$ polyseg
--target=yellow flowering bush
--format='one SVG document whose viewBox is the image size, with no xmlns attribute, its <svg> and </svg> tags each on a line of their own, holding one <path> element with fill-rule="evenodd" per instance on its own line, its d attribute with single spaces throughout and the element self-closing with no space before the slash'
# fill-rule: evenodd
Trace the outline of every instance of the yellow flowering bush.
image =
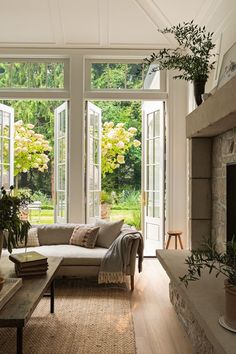
<svg viewBox="0 0 236 354">
<path fill-rule="evenodd" d="M 115 125 L 113 122 L 104 122 L 102 130 L 102 173 L 104 177 L 108 173 L 112 173 L 115 169 L 119 168 L 121 164 L 125 164 L 125 156 L 129 149 L 133 146 L 137 148 L 141 145 L 141 142 L 135 138 L 136 132 L 137 134 L 137 129 L 133 127 L 126 129 L 124 123 L 119 123 Z"/>
<path fill-rule="evenodd" d="M 14 174 L 15 176 L 22 172 L 26 172 L 33 168 L 37 169 L 42 172 L 48 169 L 47 165 L 49 158 L 46 153 L 52 150 L 47 140 L 45 140 L 44 135 L 36 133 L 33 129 L 35 125 L 29 124 L 24 124 L 22 120 L 20 120 L 14 123 Z"/>
</svg>

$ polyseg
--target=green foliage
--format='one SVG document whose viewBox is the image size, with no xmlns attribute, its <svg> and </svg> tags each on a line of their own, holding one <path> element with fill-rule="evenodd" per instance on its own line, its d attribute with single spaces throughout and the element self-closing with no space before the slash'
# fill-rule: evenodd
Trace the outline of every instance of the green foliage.
<svg viewBox="0 0 236 354">
<path fill-rule="evenodd" d="M 48 164 L 49 159 L 46 153 L 52 149 L 47 142 L 42 134 L 38 134 L 33 130 L 34 126 L 33 124 L 24 124 L 22 120 L 19 121 L 15 122 L 14 131 L 15 134 L 14 139 L 14 175 L 16 176 L 22 172 L 26 172 L 33 168 L 37 169 L 38 171 L 43 172 L 48 169 L 47 162 Z"/>
<path fill-rule="evenodd" d="M 236 241 L 234 238 L 229 242 L 227 242 L 227 251 L 224 253 L 218 252 L 216 248 L 216 244 L 209 240 L 204 244 L 204 250 L 200 250 L 192 251 L 190 256 L 186 258 L 185 262 L 188 266 L 188 270 L 186 274 L 182 277 L 179 279 L 184 282 L 185 286 L 187 287 L 189 281 L 193 281 L 197 280 L 201 277 L 203 269 L 207 268 L 209 271 L 209 275 L 214 270 L 217 278 L 221 273 L 227 278 L 231 286 L 236 286 Z"/>
<path fill-rule="evenodd" d="M 52 200 L 50 197 L 49 199 L 47 195 L 46 195 L 41 191 L 37 191 L 33 193 L 31 197 L 32 201 L 40 201 L 42 205 L 42 207 L 46 208 L 53 207 Z"/>
<path fill-rule="evenodd" d="M 157 62 L 159 70 L 168 69 L 178 69 L 181 73 L 173 78 L 183 79 L 188 81 L 199 80 L 206 81 L 209 75 L 209 73 L 214 67 L 215 62 L 211 62 L 211 58 L 215 55 L 210 52 L 216 46 L 212 42 L 213 32 L 207 32 L 205 26 L 201 27 L 199 25 L 195 25 L 193 21 L 190 22 L 185 22 L 176 26 L 172 26 L 159 31 L 164 34 L 168 33 L 172 34 L 178 43 L 179 46 L 175 49 L 167 49 L 165 48 L 156 53 L 153 53 L 150 57 L 145 59 L 145 63 L 149 65 L 154 62 Z"/>
<path fill-rule="evenodd" d="M 125 164 L 125 156 L 130 148 L 133 147 L 137 148 L 141 145 L 140 140 L 134 139 L 137 129 L 131 126 L 127 131 L 124 127 L 124 123 L 119 123 L 115 126 L 113 122 L 104 122 L 102 130 L 102 143 L 101 147 L 102 163 L 102 173 L 103 177 L 108 173 L 112 173 L 116 169 L 120 167 L 120 165 Z"/>
<path fill-rule="evenodd" d="M 115 205 L 113 205 L 112 209 L 117 210 L 140 210 L 141 206 L 141 195 L 140 191 L 125 189 L 127 190 L 123 190 L 119 193 L 117 193 L 116 200 L 117 200 Z"/>
<path fill-rule="evenodd" d="M 125 159 L 126 163 L 120 165 L 118 174 L 116 170 L 112 173 L 106 174 L 102 179 L 102 189 L 110 191 L 119 189 L 121 185 L 126 185 L 128 189 L 131 187 L 136 189 L 140 189 L 141 183 L 141 148 L 136 148 L 131 146 L 125 155 Z M 95 104 L 102 109 L 103 119 L 103 123 L 112 121 L 115 125 L 122 122 L 125 128 L 133 127 L 137 129 L 136 136 L 137 140 L 141 141 L 141 137 L 142 121 L 141 115 L 142 111 L 141 106 L 141 102 L 135 101 L 130 102 L 124 101 L 96 101 Z"/>
<path fill-rule="evenodd" d="M 139 209 L 135 209 L 137 210 L 132 210 L 132 216 L 131 218 L 127 218 L 125 219 L 125 223 L 126 223 L 131 226 L 134 226 L 137 230 L 141 230 L 141 210 Z"/>
<path fill-rule="evenodd" d="M 8 193 L 3 187 L 1 188 L 0 203 L 0 231 L 7 230 L 8 232 L 8 237 L 7 239 L 8 249 L 11 254 L 12 248 L 16 247 L 18 242 L 22 242 L 24 239 L 27 244 L 27 239 L 28 231 L 31 225 L 28 221 L 22 221 L 20 218 L 20 214 L 21 208 L 24 208 L 29 202 L 29 198 L 24 196 L 23 194 L 16 196 L 12 195 L 13 189 L 12 185 Z"/>
</svg>

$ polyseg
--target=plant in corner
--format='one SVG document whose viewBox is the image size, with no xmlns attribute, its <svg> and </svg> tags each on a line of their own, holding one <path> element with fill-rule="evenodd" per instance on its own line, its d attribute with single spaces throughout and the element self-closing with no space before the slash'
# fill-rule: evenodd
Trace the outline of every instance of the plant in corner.
<svg viewBox="0 0 236 354">
<path fill-rule="evenodd" d="M 193 82 L 195 98 L 197 105 L 200 105 L 202 101 L 201 94 L 204 93 L 205 85 L 210 72 L 214 67 L 215 61 L 211 62 L 211 58 L 215 56 L 215 54 L 210 53 L 215 46 L 212 41 L 213 32 L 207 32 L 205 26 L 202 27 L 191 22 L 187 22 L 159 30 L 157 30 L 163 34 L 169 33 L 172 34 L 178 43 L 178 47 L 174 49 L 168 48 L 161 49 L 157 53 L 153 53 L 150 57 L 144 59 L 145 64 L 149 65 L 154 62 L 158 65 L 154 70 L 154 71 L 166 69 L 168 70 L 172 69 L 181 71 L 179 75 L 174 76 L 175 79 L 182 79 Z"/>
<path fill-rule="evenodd" d="M 236 331 L 236 240 L 234 237 L 231 241 L 227 242 L 226 247 L 226 252 L 221 253 L 217 251 L 215 243 L 208 241 L 204 244 L 205 248 L 204 250 L 196 250 L 191 252 L 191 256 L 187 257 L 185 261 L 188 267 L 187 273 L 179 279 L 187 286 L 188 286 L 189 281 L 195 281 L 201 278 L 203 269 L 207 268 L 209 270 L 209 274 L 215 272 L 217 278 L 221 273 L 225 278 L 225 306 L 224 323 L 232 329 Z"/>
<path fill-rule="evenodd" d="M 31 225 L 28 221 L 23 221 L 20 217 L 21 209 L 25 207 L 29 202 L 29 198 L 21 193 L 18 197 L 13 195 L 13 191 L 14 187 L 12 185 L 8 193 L 3 186 L 1 189 L 0 196 L 0 257 L 2 249 L 3 241 L 3 232 L 6 231 L 8 232 L 7 241 L 7 246 L 10 253 L 11 253 L 13 248 L 17 246 L 18 242 L 25 240 L 25 244 L 27 243 L 27 239 L 28 231 Z"/>
</svg>

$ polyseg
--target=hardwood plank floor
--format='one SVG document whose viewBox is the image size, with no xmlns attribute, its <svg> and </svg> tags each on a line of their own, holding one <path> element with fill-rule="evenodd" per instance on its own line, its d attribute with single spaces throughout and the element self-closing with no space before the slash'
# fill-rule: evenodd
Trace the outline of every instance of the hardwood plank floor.
<svg viewBox="0 0 236 354">
<path fill-rule="evenodd" d="M 131 304 L 134 322 L 137 348 L 137 354 L 193 354 L 192 347 L 185 331 L 178 319 L 174 309 L 169 299 L 169 279 L 164 270 L 157 259 L 145 259 L 143 263 L 143 270 L 141 274 L 136 273 L 135 278 L 135 287 L 131 297 Z"/>
</svg>

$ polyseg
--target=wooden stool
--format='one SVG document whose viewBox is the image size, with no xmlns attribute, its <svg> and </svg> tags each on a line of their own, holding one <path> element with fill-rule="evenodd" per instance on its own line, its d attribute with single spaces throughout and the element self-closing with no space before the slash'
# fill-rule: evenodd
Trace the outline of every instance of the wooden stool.
<svg viewBox="0 0 236 354">
<path fill-rule="evenodd" d="M 178 248 L 177 243 L 178 239 L 179 241 L 179 243 L 182 250 L 183 248 L 183 246 L 181 238 L 182 231 L 178 231 L 174 230 L 176 231 L 170 231 L 166 232 L 168 233 L 168 240 L 166 245 L 166 249 L 170 248 L 169 247 L 170 241 L 172 236 L 175 237 L 175 249 L 177 249 Z"/>
</svg>

